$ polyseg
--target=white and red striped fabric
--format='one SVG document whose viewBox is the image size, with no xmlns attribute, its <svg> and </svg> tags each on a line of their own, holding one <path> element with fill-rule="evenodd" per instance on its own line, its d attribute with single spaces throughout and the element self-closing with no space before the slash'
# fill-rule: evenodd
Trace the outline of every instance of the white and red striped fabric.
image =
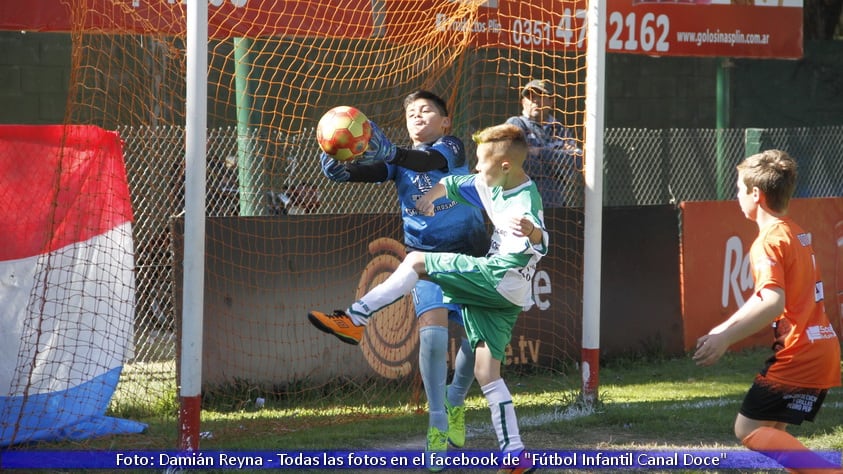
<svg viewBox="0 0 843 474">
<path fill-rule="evenodd" d="M 133 245 L 131 227 L 133 218 L 120 137 L 115 133 L 92 126 L 46 126 L 0 125 L 0 309 L 0 446 L 50 439 L 80 439 L 107 434 L 143 431 L 145 424 L 104 416 L 115 389 L 133 334 L 135 298 Z"/>
</svg>

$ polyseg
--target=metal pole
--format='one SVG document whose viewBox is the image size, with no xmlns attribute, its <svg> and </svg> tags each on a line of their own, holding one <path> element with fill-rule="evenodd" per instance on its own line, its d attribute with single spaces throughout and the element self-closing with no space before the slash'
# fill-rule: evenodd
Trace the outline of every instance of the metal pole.
<svg viewBox="0 0 843 474">
<path fill-rule="evenodd" d="M 202 343 L 203 325 L 205 230 L 206 154 L 207 122 L 208 18 L 208 3 L 204 1 L 188 1 L 187 6 L 186 39 L 186 68 L 185 193 L 184 280 L 181 345 L 180 375 L 179 446 L 182 450 L 196 451 L 199 447 L 199 434 L 201 406 Z"/>
<path fill-rule="evenodd" d="M 252 40 L 248 38 L 233 38 L 234 51 L 237 124 L 237 150 L 238 188 L 240 215 L 245 216 L 264 215 L 265 204 L 263 180 L 264 171 L 260 161 L 255 155 L 254 139 L 250 131 L 252 108 L 252 97 L 249 85 L 250 69 L 251 65 L 250 52 L 252 45 Z"/>
<path fill-rule="evenodd" d="M 727 181 L 728 177 L 728 160 L 726 148 L 726 139 L 725 130 L 729 127 L 730 97 L 730 70 L 732 66 L 731 61 L 727 58 L 722 58 L 718 63 L 716 86 L 716 184 L 717 200 L 723 200 L 728 199 L 730 185 Z"/>
<path fill-rule="evenodd" d="M 605 55 L 605 18 L 606 0 L 588 0 L 587 25 L 585 124 L 585 185 L 583 279 L 583 323 L 582 346 L 582 393 L 584 402 L 591 405 L 598 397 L 599 374 L 601 271 L 601 263 L 603 195 L 602 187 L 603 173 L 603 138 Z"/>
</svg>

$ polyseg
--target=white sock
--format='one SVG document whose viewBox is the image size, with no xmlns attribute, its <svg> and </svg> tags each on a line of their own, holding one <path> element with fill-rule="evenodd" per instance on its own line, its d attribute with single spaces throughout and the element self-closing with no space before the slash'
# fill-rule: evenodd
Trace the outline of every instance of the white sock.
<svg viewBox="0 0 843 474">
<path fill-rule="evenodd" d="M 418 275 L 413 269 L 411 265 L 402 264 L 384 281 L 372 289 L 360 299 L 351 305 L 346 312 L 356 325 L 368 325 L 368 319 L 372 314 L 393 303 L 411 291 L 419 279 Z"/>
<path fill-rule="evenodd" d="M 513 452 L 517 453 L 523 450 L 524 446 L 521 439 L 513 403 L 511 395 L 503 379 L 498 379 L 480 388 L 481 389 L 489 405 L 492 417 L 492 421 L 498 440 L 501 451 L 505 453 Z"/>
</svg>

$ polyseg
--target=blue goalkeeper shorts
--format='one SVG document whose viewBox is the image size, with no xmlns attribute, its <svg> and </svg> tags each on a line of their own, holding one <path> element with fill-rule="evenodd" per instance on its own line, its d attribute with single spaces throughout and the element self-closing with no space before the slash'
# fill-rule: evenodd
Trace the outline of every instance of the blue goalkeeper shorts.
<svg viewBox="0 0 843 474">
<path fill-rule="evenodd" d="M 446 308 L 448 312 L 449 321 L 453 321 L 462 326 L 463 322 L 461 314 L 461 305 L 453 303 L 445 303 L 442 289 L 436 284 L 427 280 L 419 280 L 413 289 L 412 294 L 416 317 L 420 317 L 424 313 L 431 310 L 439 308 Z"/>
</svg>

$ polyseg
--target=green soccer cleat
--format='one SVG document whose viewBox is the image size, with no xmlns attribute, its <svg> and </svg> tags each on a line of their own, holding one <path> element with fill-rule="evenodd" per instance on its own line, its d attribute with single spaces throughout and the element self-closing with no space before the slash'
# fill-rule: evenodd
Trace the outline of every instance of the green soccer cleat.
<svg viewBox="0 0 843 474">
<path fill-rule="evenodd" d="M 434 472 L 438 472 L 444 470 L 445 464 L 432 463 L 433 453 L 443 456 L 447 453 L 448 441 L 447 433 L 433 426 L 430 426 L 427 435 L 427 442 L 425 450 L 425 464 L 429 471 Z"/>
<path fill-rule="evenodd" d="M 446 387 L 445 407 L 448 420 L 448 433 L 447 431 L 448 440 L 453 447 L 462 448 L 465 444 L 466 439 L 465 420 L 465 405 L 455 406 L 451 406 L 447 398 L 447 389 Z"/>
</svg>

